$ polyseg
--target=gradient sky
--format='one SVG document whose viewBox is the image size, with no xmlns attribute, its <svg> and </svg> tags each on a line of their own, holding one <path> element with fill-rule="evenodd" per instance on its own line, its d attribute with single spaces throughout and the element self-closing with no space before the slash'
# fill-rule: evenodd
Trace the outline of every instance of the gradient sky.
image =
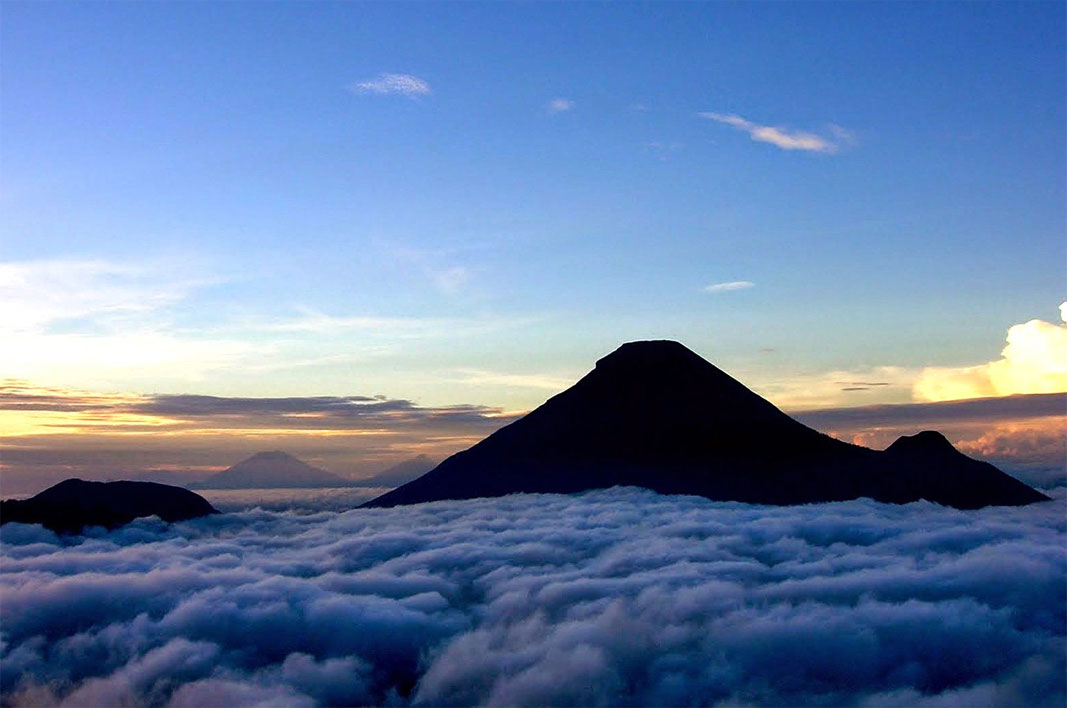
<svg viewBox="0 0 1067 708">
<path fill-rule="evenodd" d="M 794 409 L 1064 391 L 1061 318 L 1067 250 L 1066 7 L 1063 3 L 641 4 L 3 3 L 0 43 L 0 297 L 4 310 L 0 375 L 34 386 L 90 391 L 241 396 L 380 395 L 430 406 L 470 404 L 525 411 L 571 383 L 624 340 L 677 338 L 775 402 Z M 1010 385 L 990 384 L 1011 326 L 1019 326 Z"/>
</svg>

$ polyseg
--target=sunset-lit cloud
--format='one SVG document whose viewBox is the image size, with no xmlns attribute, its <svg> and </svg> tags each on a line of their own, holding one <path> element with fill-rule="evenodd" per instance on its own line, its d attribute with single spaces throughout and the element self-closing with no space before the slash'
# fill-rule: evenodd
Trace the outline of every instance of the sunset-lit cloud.
<svg viewBox="0 0 1067 708">
<path fill-rule="evenodd" d="M 1044 464 L 1054 460 L 1067 464 L 1067 414 L 1039 419 L 1036 424 L 1030 421 L 1017 421 L 999 424 L 972 439 L 961 439 L 956 442 L 957 447 L 967 454 L 983 458 L 1009 460 L 1022 464 Z"/>
<path fill-rule="evenodd" d="M 439 459 L 473 444 L 516 417 L 497 408 L 476 405 L 422 406 L 407 400 L 365 395 L 256 398 L 171 394 L 101 393 L 35 386 L 22 380 L 0 381 L 0 445 L 4 467 L 3 490 L 6 494 L 36 491 L 72 475 L 94 480 L 134 476 L 161 469 L 190 481 L 204 471 L 217 471 L 259 450 L 282 448 L 343 476 L 371 473 L 416 454 L 429 454 Z"/>
<path fill-rule="evenodd" d="M 383 396 L 325 396 L 260 398 L 230 397 L 184 394 L 104 394 L 35 387 L 17 379 L 0 382 L 0 416 L 23 417 L 21 426 L 6 426 L 0 436 L 102 432 L 108 428 L 128 429 L 136 420 L 147 428 L 141 431 L 159 434 L 161 426 L 172 432 L 186 431 L 267 429 L 272 431 L 289 430 L 296 432 L 350 431 L 395 432 L 402 429 L 454 425 L 492 428 L 500 424 L 501 409 L 474 405 L 423 407 L 404 399 L 390 399 Z M 32 415 L 41 416 L 42 423 L 34 424 Z"/>
<path fill-rule="evenodd" d="M 773 145 L 783 150 L 791 151 L 795 150 L 822 153 L 835 153 L 844 145 L 851 144 L 855 141 L 850 131 L 835 125 L 831 128 L 832 137 L 775 126 L 757 124 L 736 114 L 726 114 L 714 112 L 699 112 L 698 116 L 735 128 L 748 134 L 752 140 Z"/>
<path fill-rule="evenodd" d="M 1036 318 L 1025 323 L 1012 326 L 1007 332 L 1007 346 L 1002 350 L 1000 359 L 989 363 L 966 367 L 928 367 L 923 370 L 914 385 L 914 395 L 917 400 L 935 401 L 1009 395 L 1023 393 L 1046 393 L 1067 391 L 1067 324 L 1054 324 Z M 1067 323 L 1067 303 L 1060 305 L 1061 319 Z"/>
<path fill-rule="evenodd" d="M 431 88 L 425 80 L 409 74 L 395 73 L 384 73 L 372 79 L 364 80 L 353 85 L 352 90 L 357 93 L 363 93 L 383 95 L 394 94 L 406 96 L 410 98 L 431 94 Z"/>
<path fill-rule="evenodd" d="M 800 410 L 820 408 L 832 408 L 881 403 L 905 403 L 912 400 L 911 389 L 917 372 L 914 368 L 894 366 L 870 366 L 851 369 L 795 373 L 768 378 L 764 376 L 754 380 L 751 387 L 779 407 L 788 410 Z"/>
</svg>

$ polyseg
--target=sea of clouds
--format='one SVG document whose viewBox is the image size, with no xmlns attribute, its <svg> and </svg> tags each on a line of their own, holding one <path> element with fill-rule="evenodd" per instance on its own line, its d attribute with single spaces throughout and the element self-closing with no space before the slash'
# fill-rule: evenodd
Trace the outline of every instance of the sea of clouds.
<svg viewBox="0 0 1067 708">
<path fill-rule="evenodd" d="M 326 704 L 505 705 L 1065 705 L 1065 598 L 1067 591 L 1067 491 L 1058 489 L 1055 501 L 1026 507 L 959 511 L 924 502 L 898 506 L 861 501 L 793 507 L 764 507 L 618 488 L 575 496 L 533 495 L 348 512 L 251 509 L 170 525 L 149 518 L 109 533 L 61 539 L 37 526 L 6 524 L 0 533 L 0 701 L 5 705 L 322 705 Z"/>
</svg>

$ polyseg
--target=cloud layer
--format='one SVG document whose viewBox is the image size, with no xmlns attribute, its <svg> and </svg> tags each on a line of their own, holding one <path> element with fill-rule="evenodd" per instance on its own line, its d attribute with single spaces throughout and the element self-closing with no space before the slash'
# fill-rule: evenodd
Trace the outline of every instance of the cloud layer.
<svg viewBox="0 0 1067 708">
<path fill-rule="evenodd" d="M 1065 697 L 1065 499 L 1029 507 L 964 512 L 922 503 L 894 507 L 866 501 L 778 508 L 659 496 L 642 490 L 615 489 L 578 496 L 528 495 L 384 510 L 302 513 L 249 510 L 168 526 L 148 519 L 82 540 L 64 542 L 37 527 L 9 524 L 2 528 L 0 686 L 4 704 L 308 705 L 345 704 L 683 705 L 728 703 L 1061 705 Z"/>
</svg>

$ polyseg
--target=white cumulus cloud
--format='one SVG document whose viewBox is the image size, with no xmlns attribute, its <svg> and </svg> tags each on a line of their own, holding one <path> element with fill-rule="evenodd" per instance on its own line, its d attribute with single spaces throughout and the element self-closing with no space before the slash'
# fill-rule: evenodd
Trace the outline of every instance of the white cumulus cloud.
<svg viewBox="0 0 1067 708">
<path fill-rule="evenodd" d="M 1037 318 L 1012 326 L 1007 333 L 1007 343 L 998 360 L 970 367 L 928 367 L 923 370 L 914 386 L 914 395 L 917 400 L 935 401 L 1035 393 L 1051 393 L 1067 391 L 1067 301 L 1059 306 L 1065 324 L 1054 324 Z"/>
</svg>

